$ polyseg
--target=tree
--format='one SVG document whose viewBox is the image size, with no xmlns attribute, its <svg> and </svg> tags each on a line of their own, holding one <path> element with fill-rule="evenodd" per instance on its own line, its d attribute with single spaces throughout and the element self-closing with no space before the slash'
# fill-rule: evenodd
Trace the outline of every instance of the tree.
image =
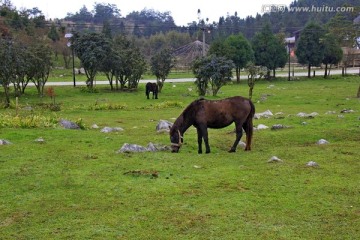
<svg viewBox="0 0 360 240">
<path fill-rule="evenodd" d="M 268 69 L 265 67 L 261 66 L 257 66 L 252 63 L 249 63 L 246 68 L 248 72 L 248 77 L 249 95 L 249 99 L 252 99 L 253 90 L 255 85 L 256 80 L 259 80 L 268 73 Z"/>
<path fill-rule="evenodd" d="M 325 69 L 324 78 L 326 78 L 330 73 L 331 65 L 336 64 L 337 64 L 341 61 L 343 54 L 343 52 L 335 37 L 331 34 L 327 34 L 324 39 L 324 57 L 322 61 L 323 64 L 325 64 Z M 329 70 L 328 72 L 328 68 L 329 66 Z"/>
<path fill-rule="evenodd" d="M 259 33 L 255 34 L 252 45 L 253 47 L 255 59 L 255 65 L 262 66 L 266 67 L 268 69 L 267 76 L 269 79 L 270 75 L 270 70 L 274 71 L 273 72 L 273 77 L 275 77 L 275 72 L 276 68 L 283 67 L 285 66 L 287 59 L 287 54 L 286 49 L 284 45 L 284 42 L 279 39 L 272 33 L 270 25 L 266 24 Z"/>
<path fill-rule="evenodd" d="M 31 64 L 33 64 L 32 59 L 30 59 L 31 54 L 30 50 L 30 46 L 34 43 L 33 42 L 26 44 L 22 44 L 18 42 L 14 42 L 14 49 L 16 53 L 16 55 L 14 58 L 16 65 L 15 69 L 16 73 L 16 78 L 14 78 L 12 82 L 14 87 L 15 93 L 16 96 L 20 96 L 24 93 L 27 86 L 30 81 L 30 78 L 28 77 Z M 35 70 L 40 70 L 37 68 L 35 68 Z"/>
<path fill-rule="evenodd" d="M 139 49 L 131 42 L 124 36 L 119 36 L 114 39 L 111 46 L 111 50 L 106 58 L 103 62 L 101 69 L 104 72 L 108 79 L 112 90 L 114 89 L 113 84 L 114 77 L 116 81 L 116 89 L 118 89 L 118 84 L 120 81 L 120 88 L 124 89 L 127 82 L 128 84 L 128 88 L 137 88 L 140 79 L 142 75 L 146 70 L 146 63 L 144 58 Z"/>
<path fill-rule="evenodd" d="M 157 53 L 153 56 L 151 58 L 151 72 L 156 76 L 158 85 L 159 87 L 159 92 L 161 92 L 163 86 L 165 81 L 171 70 L 174 66 L 174 58 L 169 48 L 164 48 Z"/>
<path fill-rule="evenodd" d="M 89 88 L 93 89 L 94 80 L 97 73 L 103 65 L 103 61 L 107 58 L 111 50 L 110 43 L 106 37 L 102 34 L 96 33 L 86 33 L 79 36 L 78 34 L 74 34 L 74 44 L 73 42 L 74 49 L 84 68 L 87 79 L 86 83 Z"/>
<path fill-rule="evenodd" d="M 232 70 L 235 66 L 233 62 L 223 57 L 218 57 L 214 55 L 205 57 L 199 58 L 194 61 L 192 65 L 192 70 L 196 78 L 195 84 L 197 85 L 198 93 L 202 96 L 206 94 L 206 90 L 210 84 L 213 96 L 216 96 L 221 87 L 231 81 L 232 75 Z"/>
<path fill-rule="evenodd" d="M 309 23 L 302 31 L 299 38 L 296 49 L 296 55 L 300 64 L 307 65 L 308 69 L 308 77 L 311 78 L 311 67 L 320 65 L 324 56 L 324 46 L 323 41 L 324 35 L 324 31 L 321 26 L 314 23 Z"/>
<path fill-rule="evenodd" d="M 13 42 L 11 39 L 4 39 L 0 38 L 0 82 L 4 89 L 5 97 L 5 106 L 6 108 L 10 107 L 10 90 L 9 86 L 12 81 L 16 78 L 16 60 L 15 62 L 16 53 L 14 49 Z"/>
<path fill-rule="evenodd" d="M 120 11 L 115 4 L 113 4 L 95 3 L 94 10 L 95 14 L 94 15 L 94 22 L 100 24 L 105 22 L 109 22 L 112 19 L 118 17 L 120 17 Z"/>
<path fill-rule="evenodd" d="M 254 59 L 254 53 L 249 42 L 248 41 L 243 35 L 239 33 L 239 34 L 230 36 L 225 40 L 225 44 L 228 46 L 228 50 L 229 50 L 227 54 L 228 59 L 231 59 L 235 65 L 237 82 L 241 81 L 240 80 L 240 73 L 241 69 L 245 67 L 248 63 L 253 61 Z"/>
<path fill-rule="evenodd" d="M 58 41 L 59 39 L 60 41 L 60 37 L 56 29 L 56 27 L 54 23 L 51 26 L 50 30 L 48 34 L 48 37 L 54 42 Z"/>
<path fill-rule="evenodd" d="M 32 76 L 31 81 L 33 82 L 37 89 L 39 96 L 43 97 L 44 93 L 44 89 L 45 85 L 47 82 L 52 65 L 51 54 L 52 56 L 51 48 L 48 46 L 42 43 L 36 43 L 29 48 L 30 56 L 30 58 L 26 61 L 29 61 L 30 65 L 28 69 L 27 74 Z"/>
<path fill-rule="evenodd" d="M 210 46 L 209 54 L 214 54 L 217 56 L 222 56 L 232 60 L 235 65 L 236 74 L 237 82 L 241 81 L 240 80 L 240 73 L 241 69 L 245 67 L 248 63 L 253 61 L 254 57 L 254 53 L 249 43 L 246 39 L 241 33 L 236 35 L 231 35 L 224 40 L 220 39 L 215 40 Z"/>
</svg>

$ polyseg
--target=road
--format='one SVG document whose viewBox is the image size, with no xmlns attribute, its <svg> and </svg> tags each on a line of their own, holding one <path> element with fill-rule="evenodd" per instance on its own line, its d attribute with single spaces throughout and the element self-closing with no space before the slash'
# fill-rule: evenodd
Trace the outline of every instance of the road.
<svg viewBox="0 0 360 240">
<path fill-rule="evenodd" d="M 72 86 L 74 82 L 48 82 L 47 81 L 46 86 Z M 166 81 L 167 83 L 176 82 L 194 82 L 196 78 L 180 78 L 178 79 L 167 79 Z M 348 68 L 347 70 L 347 74 L 359 74 L 360 70 L 359 68 Z M 93 83 L 96 85 L 105 85 L 110 84 L 108 80 L 102 81 L 104 80 L 100 80 Z M 339 75 L 342 73 L 342 69 L 335 69 L 331 70 L 331 75 Z M 305 72 L 295 72 L 294 75 L 296 77 L 307 76 L 307 71 Z M 323 76 L 324 74 L 324 70 L 316 70 L 316 75 L 319 76 Z M 140 83 L 154 82 L 157 80 L 152 79 L 150 80 L 140 80 Z M 288 73 L 280 73 L 282 74 L 277 74 L 277 77 L 288 77 Z M 76 86 L 86 86 L 85 82 L 81 81 L 83 82 L 76 82 Z M 29 82 L 28 86 L 34 86 L 34 84 Z"/>
</svg>

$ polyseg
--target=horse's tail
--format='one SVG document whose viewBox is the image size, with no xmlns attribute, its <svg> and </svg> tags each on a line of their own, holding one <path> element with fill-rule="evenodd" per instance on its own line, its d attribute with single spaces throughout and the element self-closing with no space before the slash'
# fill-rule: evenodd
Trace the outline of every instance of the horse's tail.
<svg viewBox="0 0 360 240">
<path fill-rule="evenodd" d="M 244 128 L 246 135 L 246 146 L 245 151 L 250 150 L 251 150 L 251 146 L 253 133 L 253 120 L 255 113 L 255 107 L 252 101 L 250 99 L 249 102 L 251 108 L 246 120 L 245 125 L 244 123 Z"/>
</svg>

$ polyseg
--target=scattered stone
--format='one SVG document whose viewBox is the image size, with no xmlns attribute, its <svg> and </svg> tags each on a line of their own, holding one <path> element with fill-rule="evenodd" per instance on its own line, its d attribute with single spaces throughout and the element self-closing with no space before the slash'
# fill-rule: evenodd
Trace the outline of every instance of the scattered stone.
<svg viewBox="0 0 360 240">
<path fill-rule="evenodd" d="M 315 118 L 313 117 L 320 115 L 316 112 L 315 112 L 308 114 L 301 112 L 297 114 L 298 117 L 311 118 Z"/>
<path fill-rule="evenodd" d="M 45 143 L 45 140 L 41 137 L 37 139 L 35 139 L 35 142 L 42 144 Z"/>
<path fill-rule="evenodd" d="M 272 126 L 271 129 L 272 130 L 276 130 L 281 129 L 288 128 L 290 127 L 280 124 L 276 124 Z"/>
<path fill-rule="evenodd" d="M 244 149 L 246 148 L 246 143 L 242 141 L 240 141 L 238 145 L 240 147 Z"/>
<path fill-rule="evenodd" d="M 117 153 L 122 153 L 139 152 L 148 152 L 165 151 L 169 151 L 172 149 L 168 146 L 161 145 L 159 144 L 155 144 L 150 142 L 146 147 L 140 145 L 134 144 L 124 143 L 120 150 L 117 151 Z"/>
<path fill-rule="evenodd" d="M 307 125 L 307 122 L 302 122 L 301 125 Z"/>
<path fill-rule="evenodd" d="M 124 144 L 121 148 L 117 153 L 122 153 L 139 152 L 143 152 L 147 151 L 147 148 L 144 147 L 140 145 L 134 144 L 124 143 Z"/>
<path fill-rule="evenodd" d="M 93 129 L 99 129 L 99 126 L 96 124 L 94 124 L 90 127 Z"/>
<path fill-rule="evenodd" d="M 318 167 L 319 166 L 316 162 L 312 161 L 309 161 L 306 165 L 306 166 L 311 167 Z"/>
<path fill-rule="evenodd" d="M 158 151 L 170 151 L 171 149 L 171 147 L 163 145 L 157 144 L 155 144 L 151 142 L 147 145 L 147 151 L 155 152 Z"/>
<path fill-rule="evenodd" d="M 259 124 L 255 129 L 255 130 L 259 130 L 268 129 L 269 127 L 263 124 Z"/>
<path fill-rule="evenodd" d="M 59 122 L 59 124 L 65 128 L 66 129 L 80 129 L 79 125 L 73 122 L 63 119 L 62 118 Z"/>
<path fill-rule="evenodd" d="M 172 127 L 173 123 L 170 122 L 165 120 L 160 120 L 157 125 L 156 127 L 156 131 L 159 132 L 169 132 L 171 127 Z"/>
<path fill-rule="evenodd" d="M 196 165 L 192 166 L 197 169 L 201 169 L 203 167 Z"/>
<path fill-rule="evenodd" d="M 339 115 L 336 117 L 340 118 L 344 118 L 344 115 Z"/>
<path fill-rule="evenodd" d="M 272 156 L 267 162 L 270 163 L 276 163 L 283 162 L 283 160 L 282 160 L 276 156 Z"/>
<path fill-rule="evenodd" d="M 4 139 L 0 139 L 0 145 L 6 145 L 13 144 L 9 141 Z"/>
<path fill-rule="evenodd" d="M 279 112 L 275 113 L 275 119 L 284 119 L 285 117 L 283 112 Z"/>
<path fill-rule="evenodd" d="M 275 87 L 275 85 L 270 85 L 266 88 L 271 88 Z"/>
<path fill-rule="evenodd" d="M 119 127 L 112 127 L 114 128 L 110 127 L 104 127 L 101 131 L 102 133 L 106 133 L 115 132 L 123 131 L 123 129 Z"/>
<path fill-rule="evenodd" d="M 256 113 L 254 117 L 254 119 L 260 119 L 261 117 L 268 118 L 274 115 L 272 113 L 270 110 L 266 110 L 265 112 L 260 113 Z"/>
<path fill-rule="evenodd" d="M 328 141 L 324 139 L 321 139 L 316 143 L 320 145 L 326 144 L 330 144 L 329 143 Z"/>
<path fill-rule="evenodd" d="M 348 109 L 344 109 L 339 112 L 341 113 L 352 113 L 356 111 L 349 109 Z"/>
<path fill-rule="evenodd" d="M 328 111 L 324 114 L 336 114 L 336 111 Z"/>
</svg>

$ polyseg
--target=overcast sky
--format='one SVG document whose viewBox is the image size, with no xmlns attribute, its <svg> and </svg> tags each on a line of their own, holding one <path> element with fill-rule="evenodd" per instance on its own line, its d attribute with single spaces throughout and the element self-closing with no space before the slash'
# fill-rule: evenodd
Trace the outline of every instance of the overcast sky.
<svg viewBox="0 0 360 240">
<path fill-rule="evenodd" d="M 218 22 L 220 16 L 234 15 L 236 11 L 241 19 L 251 15 L 255 17 L 256 13 L 262 14 L 262 9 L 266 9 L 269 4 L 282 4 L 288 6 L 294 0 L 111 0 L 107 1 L 97 0 L 59 0 L 55 1 L 51 0 L 11 0 L 12 4 L 19 10 L 23 8 L 28 9 L 35 7 L 42 11 L 46 18 L 64 18 L 69 13 L 76 13 L 85 5 L 89 11 L 93 11 L 95 2 L 115 4 L 120 10 L 121 16 L 125 17 L 129 13 L 133 11 L 140 11 L 146 8 L 161 12 L 169 11 L 174 19 L 176 25 L 181 26 L 187 26 L 187 24 L 198 20 L 197 10 L 201 9 L 201 18 L 204 19 L 209 18 L 210 23 L 214 21 Z"/>
</svg>

